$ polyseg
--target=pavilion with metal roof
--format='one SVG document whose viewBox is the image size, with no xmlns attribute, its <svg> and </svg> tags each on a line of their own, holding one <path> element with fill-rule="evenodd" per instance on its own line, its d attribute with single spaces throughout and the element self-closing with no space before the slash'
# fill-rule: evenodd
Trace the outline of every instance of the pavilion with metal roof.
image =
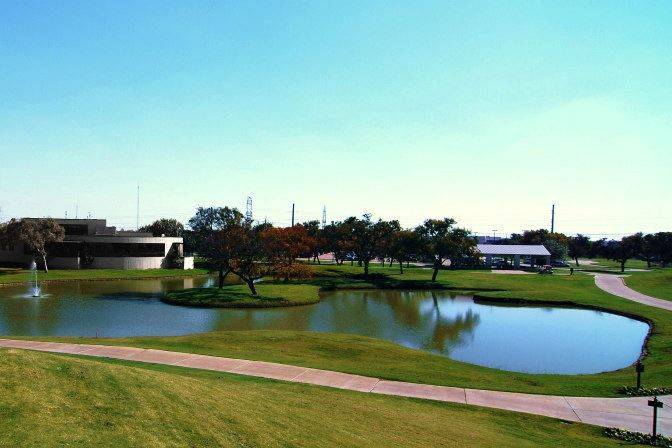
<svg viewBox="0 0 672 448">
<path fill-rule="evenodd" d="M 490 244 L 477 244 L 477 249 L 480 254 L 485 257 L 487 266 L 492 266 L 492 257 L 513 257 L 515 268 L 519 268 L 521 256 L 529 257 L 531 266 L 534 266 L 536 257 L 544 257 L 545 264 L 550 264 L 551 253 L 542 245 L 512 245 Z"/>
</svg>

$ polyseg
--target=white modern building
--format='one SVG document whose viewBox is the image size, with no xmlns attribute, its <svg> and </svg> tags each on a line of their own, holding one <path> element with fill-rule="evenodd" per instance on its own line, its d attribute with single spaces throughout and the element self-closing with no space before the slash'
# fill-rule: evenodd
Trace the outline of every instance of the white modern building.
<svg viewBox="0 0 672 448">
<path fill-rule="evenodd" d="M 149 233 L 130 231 L 119 231 L 114 227 L 107 227 L 105 219 L 56 219 L 55 221 L 65 229 L 65 237 L 63 242 L 49 244 L 47 262 L 50 267 L 68 269 L 96 268 L 119 269 L 143 269 L 174 268 L 193 269 L 193 257 L 184 257 L 183 237 L 156 237 Z M 0 247 L 0 263 L 26 266 L 34 257 L 21 242 Z"/>
<path fill-rule="evenodd" d="M 515 269 L 520 268 L 521 257 L 528 259 L 530 266 L 534 266 L 538 259 L 543 259 L 546 265 L 550 264 L 551 253 L 542 245 L 513 245 L 491 244 L 477 244 L 477 249 L 481 256 L 485 257 L 485 262 L 488 267 L 492 266 L 492 261 L 494 257 L 513 258 L 513 264 Z"/>
</svg>

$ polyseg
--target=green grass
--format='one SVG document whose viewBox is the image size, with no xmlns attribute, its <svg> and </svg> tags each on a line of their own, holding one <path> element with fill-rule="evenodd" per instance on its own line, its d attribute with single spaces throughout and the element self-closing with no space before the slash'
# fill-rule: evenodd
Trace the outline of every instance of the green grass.
<svg viewBox="0 0 672 448">
<path fill-rule="evenodd" d="M 165 295 L 162 300 L 167 303 L 179 305 L 206 307 L 274 307 L 304 305 L 319 302 L 318 287 L 311 285 L 283 284 L 256 284 L 257 296 L 252 295 L 247 285 L 227 285 L 222 288 L 194 288 L 170 292 Z"/>
<path fill-rule="evenodd" d="M 672 269 L 660 269 L 652 272 L 642 273 L 633 273 L 630 276 L 623 278 L 627 286 L 639 292 L 658 298 L 668 300 L 672 300 Z"/>
<path fill-rule="evenodd" d="M 191 335 L 178 337 L 99 339 L 97 343 L 127 345 L 285 363 L 405 381 L 473 388 L 562 395 L 615 396 L 621 386 L 634 384 L 634 369 L 630 367 L 616 371 L 590 375 L 540 375 L 509 372 L 472 365 L 425 352 L 404 348 L 389 342 L 358 336 L 285 331 L 232 331 Z M 568 305 L 580 305 L 612 310 L 650 320 L 654 326 L 647 348 L 644 385 L 648 387 L 672 387 L 672 313 L 643 305 L 607 294 L 595 287 L 593 277 L 585 275 L 564 276 L 504 275 L 480 271 L 440 271 L 438 287 L 455 290 L 469 291 L 492 300 L 518 299 L 532 303 L 539 301 Z M 432 271 L 421 269 L 410 269 L 400 276 L 395 270 L 374 266 L 369 280 L 362 279 L 360 267 L 338 266 L 317 266 L 317 277 L 309 282 L 324 289 L 345 288 L 417 288 L 428 284 Z"/>
<path fill-rule="evenodd" d="M 604 437 L 600 428 L 537 416 L 468 406 L 362 393 L 174 367 L 85 358 L 0 348 L 0 446 L 17 447 L 77 447 L 106 446 L 119 448 L 143 446 L 162 447 L 371 447 L 392 446 L 415 447 L 462 447 L 483 446 L 512 447 L 609 447 L 622 446 L 618 441 Z"/>
<path fill-rule="evenodd" d="M 138 270 L 96 269 L 70 270 L 59 270 L 51 269 L 47 275 L 39 270 L 38 275 L 40 281 L 100 280 L 127 279 L 154 278 L 187 277 L 207 274 L 207 270 L 203 269 L 184 270 L 182 269 L 160 269 Z M 32 279 L 32 274 L 30 270 L 11 268 L 0 268 L 0 284 L 25 283 L 28 279 Z"/>
<path fill-rule="evenodd" d="M 577 267 L 574 260 L 567 260 L 569 267 L 565 268 L 555 268 L 553 270 L 568 271 L 570 266 L 576 271 L 597 272 L 620 273 L 620 263 L 616 261 L 603 258 L 595 258 L 587 260 L 585 259 L 580 259 L 580 265 Z M 625 265 L 626 272 L 629 269 L 649 269 L 646 261 L 635 259 L 629 259 Z"/>
</svg>

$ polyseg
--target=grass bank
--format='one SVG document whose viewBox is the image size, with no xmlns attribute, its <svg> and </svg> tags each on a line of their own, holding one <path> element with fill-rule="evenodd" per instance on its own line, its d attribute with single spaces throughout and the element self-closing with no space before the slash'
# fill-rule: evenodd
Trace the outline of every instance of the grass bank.
<svg viewBox="0 0 672 448">
<path fill-rule="evenodd" d="M 317 303 L 319 299 L 319 286 L 294 284 L 264 284 L 256 285 L 258 296 L 252 295 L 246 285 L 227 285 L 222 288 L 194 288 L 170 292 L 165 295 L 161 300 L 167 303 L 178 305 L 202 307 L 243 308 L 296 306 Z"/>
<path fill-rule="evenodd" d="M 48 274 L 38 271 L 39 282 L 64 281 L 91 280 L 113 280 L 163 278 L 172 278 L 189 277 L 201 275 L 206 275 L 208 271 L 204 269 L 182 270 L 184 269 L 159 269 L 137 270 L 97 269 L 84 269 L 80 270 L 50 270 Z M 25 284 L 28 280 L 32 280 L 32 272 L 26 269 L 8 268 L 0 268 L 0 286 L 6 285 Z"/>
<path fill-rule="evenodd" d="M 368 394 L 174 367 L 81 358 L 0 348 L 0 416 L 0 446 L 81 447 L 98 446 L 131 447 L 141 446 L 164 447 L 189 446 L 212 447 L 317 447 L 444 446 L 459 447 L 482 446 L 515 447 L 620 447 L 619 441 L 604 437 L 600 428 L 537 416 L 468 406 Z"/>
<path fill-rule="evenodd" d="M 672 269 L 661 269 L 645 273 L 633 273 L 624 279 L 627 286 L 639 292 L 658 298 L 668 300 L 672 300 Z"/>
</svg>

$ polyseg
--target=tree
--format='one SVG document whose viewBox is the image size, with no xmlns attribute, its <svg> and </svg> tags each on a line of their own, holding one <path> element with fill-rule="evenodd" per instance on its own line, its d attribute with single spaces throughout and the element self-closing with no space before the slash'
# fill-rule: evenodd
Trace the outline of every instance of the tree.
<svg viewBox="0 0 672 448">
<path fill-rule="evenodd" d="M 390 250 L 390 257 L 399 263 L 400 274 L 403 274 L 403 263 L 409 261 L 420 253 L 421 249 L 422 241 L 421 237 L 419 233 L 411 230 L 399 230 L 393 234 Z"/>
<path fill-rule="evenodd" d="M 578 261 L 579 257 L 584 257 L 588 255 L 590 248 L 591 243 L 589 237 L 578 233 L 575 237 L 570 237 L 568 244 L 568 252 L 570 257 L 575 260 L 576 266 L 580 266 Z"/>
<path fill-rule="evenodd" d="M 642 241 L 641 254 L 644 259 L 647 263 L 647 267 L 651 269 L 651 264 L 653 260 L 659 258 L 658 241 L 656 235 L 652 234 L 647 234 L 642 237 Z"/>
<path fill-rule="evenodd" d="M 171 237 L 183 237 L 184 225 L 175 219 L 162 218 L 153 222 L 152 224 L 144 226 L 139 229 L 139 231 L 152 233 L 153 236 L 158 237 L 162 236 Z"/>
<path fill-rule="evenodd" d="M 661 267 L 666 267 L 670 263 L 672 263 L 672 232 L 659 232 L 655 234 L 656 248 L 657 255 L 661 264 Z"/>
<path fill-rule="evenodd" d="M 602 256 L 606 256 L 607 246 L 607 242 L 606 238 L 602 238 L 591 242 L 588 252 L 588 258 L 592 259 L 598 257 Z"/>
<path fill-rule="evenodd" d="M 370 261 L 375 258 L 378 254 L 382 240 L 386 237 L 385 233 L 389 228 L 389 224 L 381 220 L 373 222 L 370 214 L 364 214 L 362 219 L 351 217 L 342 222 L 350 237 L 353 252 L 356 258 L 364 266 L 364 277 L 368 278 Z"/>
<path fill-rule="evenodd" d="M 467 230 L 453 227 L 456 222 L 453 218 L 444 218 L 442 219 L 428 219 L 420 226 L 416 230 L 422 239 L 422 250 L 425 256 L 433 261 L 433 267 L 432 282 L 435 282 L 439 270 L 443 265 L 446 260 L 454 260 L 458 258 L 472 255 L 476 245 L 476 241 Z"/>
<path fill-rule="evenodd" d="M 311 220 L 313 221 L 308 221 L 301 224 L 306 230 L 307 234 L 310 238 L 308 241 L 310 244 L 309 254 L 311 258 L 319 264 L 320 264 L 320 255 L 322 254 L 325 247 L 325 243 L 323 234 L 319 221 L 315 220 Z"/>
<path fill-rule="evenodd" d="M 194 248 L 200 256 L 204 258 L 210 262 L 211 266 L 217 270 L 219 279 L 218 286 L 222 288 L 226 277 L 231 271 L 229 254 L 222 251 L 222 236 L 221 231 L 226 228 L 230 228 L 240 223 L 244 218 L 242 214 L 236 209 L 227 207 L 221 208 L 209 207 L 207 208 L 199 207 L 194 215 L 189 221 Z"/>
<path fill-rule="evenodd" d="M 6 223 L 0 225 L 0 239 L 6 243 L 22 242 L 27 249 L 34 255 L 42 258 L 44 270 L 48 274 L 47 253 L 47 248 L 49 244 L 63 241 L 65 234 L 64 228 L 51 218 L 42 218 L 32 219 L 24 218 L 20 220 L 13 219 Z"/>
<path fill-rule="evenodd" d="M 635 257 L 641 253 L 643 238 L 642 232 L 623 237 L 620 242 L 612 245 L 611 254 L 611 259 L 620 263 L 621 274 L 624 272 L 627 260 Z"/>
<path fill-rule="evenodd" d="M 223 279 L 229 273 L 233 273 L 246 283 L 253 295 L 258 295 L 254 283 L 262 277 L 266 270 L 263 262 L 265 255 L 265 248 L 262 234 L 272 225 L 268 224 L 254 224 L 252 220 L 247 219 L 235 208 L 225 207 L 221 208 L 198 208 L 195 216 L 190 219 L 189 224 L 196 236 L 199 253 L 218 269 L 220 276 L 220 289 L 223 285 Z"/>
<path fill-rule="evenodd" d="M 325 226 L 322 230 L 322 236 L 326 251 L 331 252 L 337 265 L 342 264 L 345 259 L 352 253 L 352 237 L 348 225 L 342 222 L 333 222 L 330 224 Z"/>
<path fill-rule="evenodd" d="M 281 228 L 270 227 L 263 231 L 262 235 L 267 261 L 272 273 L 278 278 L 283 278 L 286 282 L 291 278 L 304 278 L 310 275 L 312 272 L 308 266 L 297 262 L 297 258 L 306 254 L 310 254 L 314 245 L 312 237 L 309 236 L 306 228 L 302 225 L 295 225 L 297 226 Z"/>
<path fill-rule="evenodd" d="M 390 266 L 393 261 L 392 251 L 392 247 L 396 234 L 401 230 L 401 226 L 398 220 L 392 220 L 390 221 L 380 221 L 380 226 L 381 237 L 377 243 L 376 254 L 384 265 L 387 258 L 390 258 Z"/>
</svg>

